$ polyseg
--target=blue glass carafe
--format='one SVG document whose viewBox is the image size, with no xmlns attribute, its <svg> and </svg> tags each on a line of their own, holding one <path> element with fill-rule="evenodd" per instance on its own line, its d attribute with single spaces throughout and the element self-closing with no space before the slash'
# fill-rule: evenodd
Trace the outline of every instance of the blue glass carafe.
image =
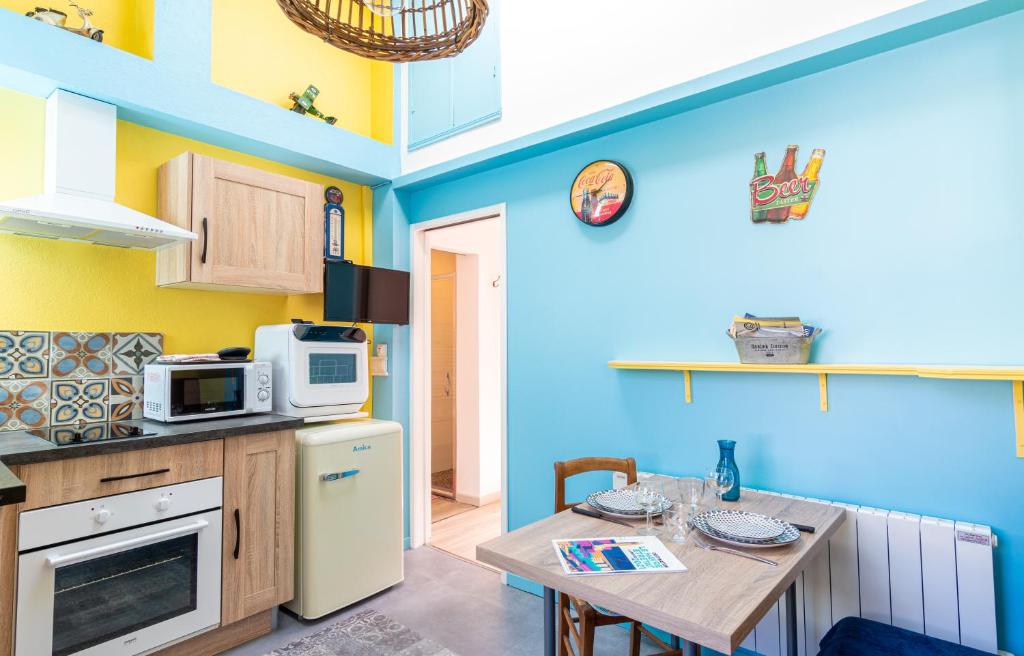
<svg viewBox="0 0 1024 656">
<path fill-rule="evenodd" d="M 734 480 L 734 484 L 732 488 L 721 497 L 723 501 L 738 501 L 740 497 L 740 473 L 735 460 L 735 450 L 736 442 L 733 440 L 727 440 L 723 439 L 717 441 L 720 451 L 720 459 L 717 466 L 718 469 L 728 469 L 733 472 Z"/>
</svg>

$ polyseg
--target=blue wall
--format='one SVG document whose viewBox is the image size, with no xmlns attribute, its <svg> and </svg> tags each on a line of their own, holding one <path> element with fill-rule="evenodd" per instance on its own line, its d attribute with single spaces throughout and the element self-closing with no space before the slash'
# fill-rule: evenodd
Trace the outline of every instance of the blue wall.
<svg viewBox="0 0 1024 656">
<path fill-rule="evenodd" d="M 553 460 L 588 455 L 634 455 L 644 470 L 697 473 L 715 460 L 714 439 L 734 437 L 746 485 L 989 524 L 1000 537 L 996 557 L 1001 647 L 1024 653 L 1024 460 L 1015 458 L 1010 384 L 875 377 L 830 377 L 830 412 L 819 412 L 815 377 L 694 374 L 694 404 L 683 405 L 681 375 L 610 370 L 608 359 L 735 359 L 734 349 L 723 333 L 734 312 L 795 313 L 826 329 L 815 356 L 821 362 L 1021 363 L 1019 328 L 1024 322 L 1017 284 L 1024 271 L 1024 222 L 1017 193 L 1024 152 L 1020 126 L 1024 103 L 1024 11 L 973 27 L 567 149 L 412 193 L 394 214 L 419 221 L 506 201 L 508 210 L 509 496 L 512 529 L 551 513 Z M 801 168 L 812 147 L 827 148 L 819 196 L 804 223 L 751 225 L 746 188 L 755 151 L 765 150 L 774 171 L 788 142 L 802 145 Z M 588 228 L 571 217 L 567 199 L 570 182 L 582 165 L 597 158 L 615 158 L 630 167 L 637 186 L 629 214 L 609 228 Z M 407 245 L 394 264 L 408 263 Z"/>
</svg>

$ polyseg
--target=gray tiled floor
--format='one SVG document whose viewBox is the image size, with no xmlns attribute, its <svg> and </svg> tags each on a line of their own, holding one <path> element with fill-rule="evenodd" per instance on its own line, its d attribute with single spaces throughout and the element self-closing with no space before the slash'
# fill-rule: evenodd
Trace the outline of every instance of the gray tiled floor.
<svg viewBox="0 0 1024 656">
<path fill-rule="evenodd" d="M 542 654 L 542 600 L 536 596 L 502 585 L 498 574 L 428 547 L 405 552 L 406 577 L 403 583 L 360 603 L 313 622 L 301 621 L 283 611 L 279 614 L 279 623 L 275 632 L 228 652 L 229 656 L 260 656 L 360 611 L 372 608 L 384 613 L 424 636 L 437 641 L 461 656 L 537 656 Z M 616 627 L 607 627 L 597 631 L 597 656 L 625 656 L 628 652 L 628 633 Z"/>
</svg>

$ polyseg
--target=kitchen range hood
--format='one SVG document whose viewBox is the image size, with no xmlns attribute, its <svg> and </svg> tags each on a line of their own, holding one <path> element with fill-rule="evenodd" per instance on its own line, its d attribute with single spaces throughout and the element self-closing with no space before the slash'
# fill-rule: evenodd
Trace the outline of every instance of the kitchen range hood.
<svg viewBox="0 0 1024 656">
<path fill-rule="evenodd" d="M 57 89 L 46 101 L 45 159 L 44 193 L 36 196 L 0 201 L 0 232 L 55 239 L 65 239 L 112 246 L 145 249 L 157 249 L 196 239 L 195 233 L 114 202 L 116 154 L 116 106 Z"/>
</svg>

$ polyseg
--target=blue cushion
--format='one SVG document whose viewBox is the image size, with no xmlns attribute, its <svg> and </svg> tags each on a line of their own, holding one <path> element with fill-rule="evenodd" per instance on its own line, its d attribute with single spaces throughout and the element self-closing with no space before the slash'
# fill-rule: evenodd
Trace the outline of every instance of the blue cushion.
<svg viewBox="0 0 1024 656">
<path fill-rule="evenodd" d="M 992 656 L 978 650 L 877 622 L 860 618 L 846 617 L 831 628 L 821 641 L 818 656 L 936 656 Z"/>
</svg>

